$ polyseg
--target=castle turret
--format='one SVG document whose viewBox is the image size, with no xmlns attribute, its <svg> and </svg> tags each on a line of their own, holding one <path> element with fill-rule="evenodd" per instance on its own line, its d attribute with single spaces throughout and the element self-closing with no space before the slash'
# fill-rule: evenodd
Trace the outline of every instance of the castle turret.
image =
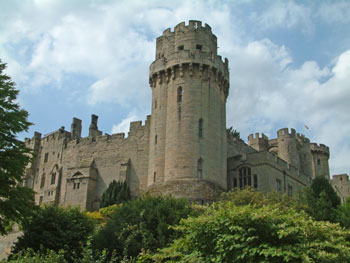
<svg viewBox="0 0 350 263">
<path fill-rule="evenodd" d="M 264 151 L 268 149 L 268 137 L 264 134 L 262 132 L 261 138 L 259 134 L 260 133 L 255 133 L 255 138 L 253 133 L 248 136 L 248 145 L 258 151 Z"/>
<path fill-rule="evenodd" d="M 303 135 L 301 134 L 297 134 L 298 148 L 299 148 L 298 152 L 300 164 L 300 171 L 305 175 L 312 177 L 312 156 L 311 151 L 310 140 Z"/>
<path fill-rule="evenodd" d="M 176 26 L 174 32 L 169 29 L 165 30 L 162 36 L 157 38 L 156 51 L 156 60 L 150 65 L 150 83 L 152 90 L 152 116 L 150 136 L 150 150 L 148 180 L 148 186 L 159 182 L 166 183 L 176 180 L 194 179 L 213 182 L 226 189 L 227 185 L 226 174 L 226 104 L 229 86 L 228 60 L 222 61 L 220 56 L 217 56 L 217 38 L 206 23 L 204 27 L 200 21 L 190 21 L 188 26 L 183 22 Z"/>
<path fill-rule="evenodd" d="M 79 139 L 81 137 L 82 127 L 82 122 L 81 120 L 77 118 L 73 118 L 73 121 L 71 127 L 71 138 L 74 139 Z M 97 126 L 97 119 L 96 121 L 96 128 Z"/>
<path fill-rule="evenodd" d="M 328 163 L 330 153 L 329 151 L 329 147 L 323 144 L 319 145 L 315 143 L 311 143 L 312 164 L 312 177 L 314 178 L 317 176 L 321 176 L 330 179 L 329 165 L 329 161 Z"/>
<path fill-rule="evenodd" d="M 284 160 L 291 165 L 299 169 L 300 166 L 299 157 L 297 150 L 297 145 L 296 134 L 295 129 L 291 128 L 289 133 L 288 128 L 285 128 L 278 130 L 277 134 L 278 150 L 278 157 L 279 157 Z"/>
</svg>

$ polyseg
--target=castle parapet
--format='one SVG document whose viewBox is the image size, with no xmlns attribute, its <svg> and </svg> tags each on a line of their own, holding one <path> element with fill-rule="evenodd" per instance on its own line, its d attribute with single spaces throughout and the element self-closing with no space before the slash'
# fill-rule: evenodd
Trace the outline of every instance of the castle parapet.
<svg viewBox="0 0 350 263">
<path fill-rule="evenodd" d="M 312 143 L 310 144 L 311 150 L 311 152 L 314 153 L 319 153 L 324 154 L 328 156 L 329 156 L 330 153 L 329 148 L 329 147 L 323 144 Z"/>
<path fill-rule="evenodd" d="M 277 131 L 277 136 L 280 137 L 294 137 L 296 136 L 296 132 L 295 129 L 291 128 L 289 131 L 289 128 L 283 128 Z"/>
<path fill-rule="evenodd" d="M 248 145 L 258 151 L 262 151 L 267 150 L 268 146 L 268 137 L 264 134 L 262 132 L 261 137 L 259 133 L 255 133 L 255 137 L 254 134 L 250 134 L 248 137 Z"/>
</svg>

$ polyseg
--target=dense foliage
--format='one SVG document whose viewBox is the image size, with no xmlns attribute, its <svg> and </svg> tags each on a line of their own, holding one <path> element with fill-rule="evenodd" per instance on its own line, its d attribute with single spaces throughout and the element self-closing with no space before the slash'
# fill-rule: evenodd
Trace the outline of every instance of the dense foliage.
<svg viewBox="0 0 350 263">
<path fill-rule="evenodd" d="M 114 204 L 117 204 L 126 202 L 130 200 L 131 200 L 130 190 L 126 182 L 122 182 L 113 180 L 103 194 L 100 203 L 100 208 L 102 208 L 110 206 Z"/>
<path fill-rule="evenodd" d="M 13 253 L 17 253 L 23 250 L 30 248 L 34 251 L 49 250 L 57 251 L 64 250 L 64 257 L 70 261 L 76 256 L 78 256 L 82 253 L 82 249 L 89 237 L 92 233 L 94 226 L 91 220 L 77 208 L 66 208 L 54 206 L 46 206 L 39 209 L 29 218 L 23 222 L 22 226 L 24 235 L 20 237 L 15 245 Z"/>
<path fill-rule="evenodd" d="M 259 207 L 252 205 L 237 206 L 229 201 L 211 207 L 205 214 L 195 218 L 189 218 L 183 221 L 174 229 L 185 236 L 179 238 L 170 246 L 153 255 L 145 254 L 140 256 L 139 262 L 252 262 L 256 263 L 263 262 L 345 262 L 350 262 L 350 232 L 342 228 L 338 225 L 327 222 L 319 222 L 312 219 L 303 212 L 298 212 L 292 208 L 288 208 L 281 210 L 279 205 L 273 205 L 269 204 Z"/>
<path fill-rule="evenodd" d="M 18 92 L 15 88 L 15 83 L 11 81 L 11 78 L 3 73 L 7 66 L 0 61 L 0 234 L 6 233 L 6 227 L 10 221 L 19 222 L 26 216 L 30 215 L 33 208 L 33 192 L 28 188 L 21 185 L 25 175 L 25 168 L 30 160 L 29 149 L 26 148 L 23 142 L 17 139 L 16 135 L 21 132 L 27 131 L 30 124 L 27 120 L 28 114 L 25 110 L 21 109 L 16 101 Z"/>
<path fill-rule="evenodd" d="M 136 257 L 143 249 L 153 251 L 166 245 L 176 237 L 174 230 L 168 227 L 172 225 L 178 224 L 181 219 L 187 217 L 193 212 L 187 200 L 168 197 L 153 197 L 147 195 L 141 198 L 131 201 L 116 208 L 114 213 L 111 218 L 107 223 L 93 238 L 92 244 L 95 249 L 101 250 L 106 249 L 110 252 L 114 250 L 119 259 Z"/>
</svg>

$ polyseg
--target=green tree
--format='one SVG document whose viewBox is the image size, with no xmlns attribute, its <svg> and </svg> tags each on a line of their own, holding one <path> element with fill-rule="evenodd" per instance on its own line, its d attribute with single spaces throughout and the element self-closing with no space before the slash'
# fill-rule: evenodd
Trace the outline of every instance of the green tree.
<svg viewBox="0 0 350 263">
<path fill-rule="evenodd" d="M 138 255 L 143 249 L 153 251 L 166 245 L 176 237 L 175 233 L 173 229 L 169 229 L 169 226 L 178 224 L 181 219 L 189 216 L 193 211 L 187 200 L 183 199 L 177 199 L 170 197 L 154 197 L 147 195 L 143 197 L 126 203 L 120 206 L 116 207 L 115 211 L 111 218 L 103 228 L 93 237 L 92 244 L 94 249 L 102 250 L 106 249 L 110 252 L 115 251 L 120 260 L 125 257 L 129 259 Z"/>
<path fill-rule="evenodd" d="M 9 221 L 19 222 L 25 217 L 29 215 L 33 209 L 34 202 L 32 189 L 21 186 L 25 176 L 25 168 L 30 160 L 30 150 L 26 148 L 23 142 L 17 139 L 17 134 L 27 130 L 31 123 L 27 121 L 28 113 L 20 107 L 16 101 L 18 92 L 15 88 L 15 83 L 4 72 L 6 65 L 0 61 L 0 234 L 7 233 L 5 228 Z"/>
<path fill-rule="evenodd" d="M 313 181 L 310 187 L 304 188 L 299 197 L 298 204 L 298 209 L 302 209 L 306 212 L 316 220 L 321 221 L 337 222 L 338 215 L 337 208 L 340 204 L 340 199 L 337 195 L 329 181 L 323 177 L 316 177 Z"/>
<path fill-rule="evenodd" d="M 130 190 L 126 182 L 122 182 L 113 180 L 109 185 L 105 192 L 103 193 L 100 204 L 100 208 L 102 208 L 110 206 L 114 204 L 117 204 L 126 202 L 130 200 L 131 200 Z"/>
<path fill-rule="evenodd" d="M 231 126 L 232 127 L 230 127 L 226 129 L 227 135 L 228 137 L 233 138 L 240 139 L 240 132 L 239 132 Z"/>
<path fill-rule="evenodd" d="M 279 205 L 267 205 L 259 207 L 251 205 L 236 206 L 229 201 L 219 206 L 214 205 L 204 214 L 196 218 L 183 219 L 174 229 L 184 235 L 174 241 L 171 246 L 162 249 L 153 255 L 149 253 L 141 254 L 138 262 L 216 262 L 220 263 L 231 262 L 252 262 L 256 263 L 263 262 L 277 263 L 284 262 L 302 263 L 307 262 L 336 262 L 341 263 L 350 262 L 350 244 L 349 237 L 350 231 L 345 230 L 338 225 L 322 221 L 314 221 L 302 211 L 298 212 L 292 208 L 281 210 Z"/>
<path fill-rule="evenodd" d="M 339 206 L 338 205 L 337 212 L 337 222 L 339 222 L 341 226 L 348 228 L 350 228 L 350 198 L 347 198 L 346 202 L 343 204 Z"/>
<path fill-rule="evenodd" d="M 83 247 L 94 230 L 94 224 L 84 213 L 80 212 L 79 208 L 66 208 L 54 206 L 46 206 L 37 210 L 29 219 L 22 222 L 23 234 L 14 245 L 13 255 L 29 248 L 36 252 L 46 250 L 52 250 L 56 252 L 64 249 L 64 256 L 68 261 L 72 261 L 75 257 L 79 257 L 83 251 Z"/>
</svg>

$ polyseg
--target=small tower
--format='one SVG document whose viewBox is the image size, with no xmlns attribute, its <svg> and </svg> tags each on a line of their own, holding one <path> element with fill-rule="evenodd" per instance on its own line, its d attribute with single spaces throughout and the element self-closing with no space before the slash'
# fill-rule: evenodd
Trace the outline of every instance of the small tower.
<svg viewBox="0 0 350 263">
<path fill-rule="evenodd" d="M 291 128 L 289 133 L 288 128 L 285 128 L 278 130 L 277 134 L 278 150 L 278 157 L 279 157 L 284 160 L 288 163 L 296 168 L 300 168 L 299 156 L 297 150 L 297 145 L 296 134 L 295 129 Z"/>
<path fill-rule="evenodd" d="M 74 139 L 80 139 L 82 130 L 82 122 L 81 120 L 77 118 L 73 118 L 73 121 L 71 127 L 71 138 Z"/>
<path fill-rule="evenodd" d="M 268 148 L 268 137 L 264 134 L 262 132 L 261 138 L 259 134 L 260 133 L 255 133 L 255 138 L 253 133 L 248 136 L 248 145 L 258 151 L 266 151 Z"/>
<path fill-rule="evenodd" d="M 174 32 L 169 29 L 165 30 L 162 36 L 158 37 L 156 43 L 156 57 L 150 68 L 150 85 L 152 89 L 152 115 L 150 135 L 150 147 L 148 181 L 148 186 L 159 183 L 166 184 L 176 180 L 191 182 L 196 180 L 217 183 L 222 189 L 227 189 L 226 170 L 227 148 L 226 143 L 226 100 L 228 95 L 229 83 L 228 60 L 222 61 L 221 56 L 217 56 L 217 38 L 212 32 L 209 25 L 202 26 L 202 21 L 189 21 L 189 26 L 182 22 L 176 26 Z"/>
<path fill-rule="evenodd" d="M 329 147 L 323 144 L 319 145 L 315 143 L 311 143 L 312 164 L 312 178 L 314 178 L 317 176 L 321 176 L 326 178 L 330 181 L 329 163 L 328 161 L 330 156 Z"/>
<path fill-rule="evenodd" d="M 310 140 L 307 138 L 302 134 L 297 134 L 298 147 L 299 151 L 298 152 L 300 164 L 300 170 L 303 174 L 312 178 L 312 156 L 311 151 Z"/>
<path fill-rule="evenodd" d="M 91 123 L 89 127 L 89 137 L 96 138 L 94 137 L 102 135 L 102 132 L 98 130 L 97 121 L 98 123 L 98 116 L 94 114 L 92 114 L 91 117 Z"/>
</svg>

